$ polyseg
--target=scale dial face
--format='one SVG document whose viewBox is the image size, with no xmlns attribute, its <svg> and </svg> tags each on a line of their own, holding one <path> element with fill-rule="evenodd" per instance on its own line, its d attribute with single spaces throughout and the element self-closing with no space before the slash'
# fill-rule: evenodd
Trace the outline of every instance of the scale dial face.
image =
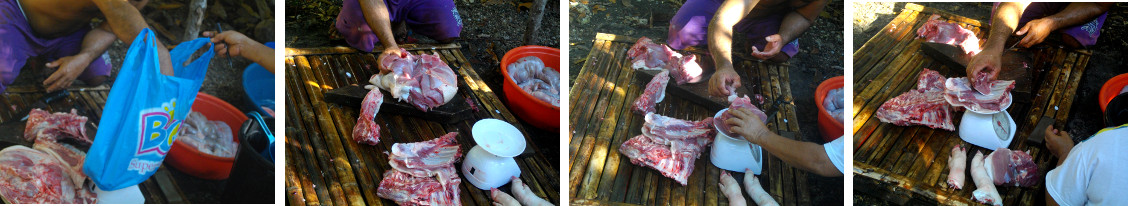
<svg viewBox="0 0 1128 206">
<path fill-rule="evenodd" d="M 1013 129 L 1010 124 L 1012 121 L 1009 116 L 1002 112 L 1000 112 L 992 115 L 992 125 L 997 136 L 1000 140 L 1005 141 L 1012 137 L 1008 134 L 1010 134 Z"/>
</svg>

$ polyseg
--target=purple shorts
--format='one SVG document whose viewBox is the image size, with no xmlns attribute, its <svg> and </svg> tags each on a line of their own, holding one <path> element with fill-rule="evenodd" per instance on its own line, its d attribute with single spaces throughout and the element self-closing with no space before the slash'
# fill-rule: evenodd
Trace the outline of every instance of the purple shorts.
<svg viewBox="0 0 1128 206">
<path fill-rule="evenodd" d="M 21 70 L 25 65 L 28 59 L 34 57 L 40 57 L 49 62 L 60 58 L 74 55 L 79 53 L 85 34 L 89 32 L 91 28 L 84 28 L 69 35 L 52 39 L 46 39 L 35 36 L 30 26 L 20 8 L 19 3 L 15 0 L 0 0 L 0 41 L 0 79 L 0 91 L 5 91 L 8 85 L 12 84 Z M 78 78 L 83 81 L 100 76 L 109 76 L 111 66 L 105 55 L 94 59 Z"/>
<path fill-rule="evenodd" d="M 450 39 L 459 37 L 463 24 L 453 1 L 449 0 L 383 0 L 388 8 L 392 23 L 403 22 L 413 31 L 433 39 Z M 359 4 L 358 0 L 345 0 L 336 22 L 336 27 L 350 46 L 366 52 L 371 52 L 379 40 L 367 23 Z"/>
<path fill-rule="evenodd" d="M 706 45 L 706 40 L 708 27 L 711 20 L 723 1 L 719 0 L 687 0 L 674 16 L 670 22 L 668 37 L 668 44 L 675 49 L 683 49 L 690 46 Z M 788 13 L 784 12 L 780 12 L 757 18 L 745 18 L 738 22 L 734 27 L 734 31 L 742 33 L 751 41 L 752 45 L 762 50 L 767 43 L 764 38 L 778 33 L 783 17 Z M 781 51 L 792 58 L 798 51 L 798 38 L 784 45 Z"/>
<path fill-rule="evenodd" d="M 1090 46 L 1095 45 L 1100 34 L 1100 30 L 1104 23 L 1108 13 L 1106 11 L 1095 19 L 1083 24 L 1057 30 L 1074 38 L 1083 46 Z M 1053 15 L 1065 9 L 1070 4 L 1067 2 L 1033 2 L 1024 11 L 1020 19 L 1017 29 L 1021 28 L 1029 21 L 1042 18 Z M 992 12 L 998 7 L 999 3 L 995 3 Z"/>
</svg>

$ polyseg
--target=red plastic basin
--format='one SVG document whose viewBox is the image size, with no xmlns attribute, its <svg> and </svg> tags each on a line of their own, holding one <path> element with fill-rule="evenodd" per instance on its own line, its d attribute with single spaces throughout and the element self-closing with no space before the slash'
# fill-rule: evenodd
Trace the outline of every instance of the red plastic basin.
<svg viewBox="0 0 1128 206">
<path fill-rule="evenodd" d="M 1118 95 L 1121 90 L 1126 86 L 1128 86 L 1128 73 L 1124 73 L 1116 76 L 1105 82 L 1101 88 L 1099 94 L 1099 105 L 1102 112 L 1106 111 L 1106 107 L 1111 100 Z"/>
<path fill-rule="evenodd" d="M 815 103 L 818 109 L 818 118 L 817 120 L 819 129 L 825 141 L 831 141 L 843 136 L 844 132 L 844 127 L 842 123 L 834 119 L 826 110 L 823 105 L 825 97 L 829 91 L 834 89 L 843 88 L 844 83 L 843 76 L 836 76 L 838 77 L 833 77 L 824 81 L 816 88 L 815 99 Z"/>
<path fill-rule="evenodd" d="M 510 64 L 521 58 L 529 56 L 535 56 L 541 59 L 546 67 L 550 67 L 559 72 L 560 66 L 560 49 L 541 46 L 521 46 L 508 51 L 503 57 L 500 65 L 502 74 L 505 76 L 503 86 L 503 91 L 506 96 L 506 104 L 509 109 L 520 118 L 534 126 L 540 128 L 554 131 L 558 131 L 560 125 L 559 118 L 560 108 L 551 104 L 536 98 L 530 94 L 518 87 L 514 81 L 509 77 L 507 67 Z M 562 97 L 565 93 L 561 91 Z"/>
<path fill-rule="evenodd" d="M 217 180 L 227 179 L 229 175 L 234 161 L 234 157 L 220 157 L 202 152 L 193 147 L 187 146 L 186 144 L 174 143 L 164 162 L 181 171 L 193 176 L 204 179 Z M 192 106 L 192 111 L 200 112 L 210 121 L 222 121 L 232 128 L 233 141 L 238 143 L 237 131 L 248 118 L 240 111 L 228 103 L 220 99 L 210 95 L 199 92 Z"/>
</svg>

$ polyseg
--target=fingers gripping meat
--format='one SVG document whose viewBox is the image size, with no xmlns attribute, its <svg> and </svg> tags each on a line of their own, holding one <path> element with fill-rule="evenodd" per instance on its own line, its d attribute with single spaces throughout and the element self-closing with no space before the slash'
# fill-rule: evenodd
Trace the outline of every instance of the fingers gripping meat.
<svg viewBox="0 0 1128 206">
<path fill-rule="evenodd" d="M 757 205 L 762 206 L 776 206 L 780 205 L 773 199 L 773 197 L 764 190 L 759 181 L 751 170 L 746 170 L 745 175 L 744 184 L 747 189 L 749 195 Z"/>
<path fill-rule="evenodd" d="M 977 152 L 973 158 L 971 164 L 971 175 L 977 189 L 973 191 L 973 198 L 978 202 L 986 204 L 998 205 L 1002 205 L 1001 198 L 992 180 L 988 175 L 988 171 L 984 166 L 984 156 L 981 152 Z"/>
<path fill-rule="evenodd" d="M 726 197 L 729 201 L 729 206 L 746 206 L 746 201 L 741 192 L 740 187 L 736 180 L 726 171 L 722 171 L 720 179 L 719 186 L 722 192 Z"/>
<path fill-rule="evenodd" d="M 965 181 L 966 157 L 967 152 L 966 148 L 961 148 L 960 145 L 957 145 L 952 148 L 951 154 L 948 159 L 949 170 L 949 174 L 947 182 L 950 188 L 962 189 L 963 185 Z"/>
</svg>

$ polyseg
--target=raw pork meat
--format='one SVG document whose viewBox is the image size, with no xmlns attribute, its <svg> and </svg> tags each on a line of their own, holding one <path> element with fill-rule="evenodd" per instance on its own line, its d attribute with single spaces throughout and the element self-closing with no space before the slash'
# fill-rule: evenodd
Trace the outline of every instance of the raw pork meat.
<svg viewBox="0 0 1128 206">
<path fill-rule="evenodd" d="M 449 101 L 457 93 L 457 78 L 453 70 L 435 54 L 431 55 L 427 54 L 415 55 L 409 53 L 401 48 L 401 55 L 395 56 L 387 56 L 380 66 L 382 73 L 374 75 L 368 81 L 377 87 L 386 90 L 399 101 L 405 101 L 424 111 L 440 106 Z"/>
<path fill-rule="evenodd" d="M 93 143 L 85 134 L 85 124 L 88 118 L 84 116 L 77 115 L 76 110 L 72 109 L 70 113 L 50 113 L 46 111 L 38 109 L 34 109 L 29 113 L 23 139 L 33 143 L 36 138 L 48 138 L 51 140 L 56 140 L 64 138 L 71 138 L 87 145 Z"/>
<path fill-rule="evenodd" d="M 717 124 L 721 132 L 730 137 L 740 137 L 734 133 L 730 132 L 730 126 L 724 122 L 733 116 L 729 112 L 742 108 L 749 109 L 752 113 L 760 118 L 762 122 L 766 122 L 768 116 L 762 111 L 751 103 L 751 99 L 746 95 L 740 98 L 736 98 L 735 93 L 735 89 L 732 89 L 730 94 L 734 94 L 729 97 L 730 103 L 728 110 L 715 120 L 714 124 Z"/>
<path fill-rule="evenodd" d="M 960 145 L 957 145 L 952 148 L 951 154 L 948 159 L 949 174 L 947 182 L 950 188 L 962 189 L 963 185 L 965 181 L 966 163 L 966 158 L 967 152 L 966 148 L 961 148 Z"/>
<path fill-rule="evenodd" d="M 844 123 L 844 92 L 843 88 L 839 88 L 828 91 L 828 92 L 824 98 L 823 105 L 828 114 L 840 123 Z"/>
<path fill-rule="evenodd" d="M 729 206 L 743 206 L 747 205 L 739 186 L 736 180 L 726 171 L 722 171 L 719 183 L 719 186 L 721 191 L 729 201 Z"/>
<path fill-rule="evenodd" d="M 511 190 L 516 198 L 512 197 L 496 188 L 491 189 L 491 198 L 495 203 L 495 205 L 514 206 L 519 206 L 523 205 L 528 206 L 552 206 L 553 204 L 546 200 L 541 198 L 531 191 L 532 190 L 517 177 L 512 177 L 511 184 Z"/>
<path fill-rule="evenodd" d="M 936 71 L 925 69 L 918 75 L 918 84 L 916 90 L 911 90 L 887 101 L 880 106 L 875 115 L 880 121 L 903 126 L 907 126 L 915 124 L 924 125 L 933 128 L 943 129 L 951 131 L 955 131 L 955 129 L 950 112 L 949 105 L 944 98 L 944 82 L 945 78 Z"/>
<path fill-rule="evenodd" d="M 755 177 L 754 173 L 746 169 L 745 174 L 745 179 L 744 184 L 746 188 L 749 188 L 747 192 L 756 204 L 760 206 L 778 206 L 779 204 L 775 201 L 773 197 L 765 191 L 761 185 L 759 180 Z"/>
<path fill-rule="evenodd" d="M 1034 162 L 1032 157 L 1027 152 L 1019 151 L 1013 151 L 1006 148 L 999 148 L 986 157 L 984 168 L 988 171 L 988 175 L 992 180 L 995 185 L 1024 186 L 1032 186 L 1038 183 L 1040 176 L 1038 173 L 1038 167 Z"/>
<path fill-rule="evenodd" d="M 85 160 L 86 153 L 70 145 L 41 139 L 36 141 L 32 148 L 44 152 L 61 161 L 68 170 L 67 173 L 74 185 L 83 185 L 87 177 L 82 170 Z"/>
<path fill-rule="evenodd" d="M 974 198 L 978 203 L 990 204 L 998 206 L 1002 206 L 1002 201 L 1000 196 L 992 181 L 991 177 L 988 176 L 988 172 L 984 165 L 984 156 L 981 152 L 977 152 L 973 158 L 971 164 L 971 175 L 977 189 L 972 192 Z"/>
<path fill-rule="evenodd" d="M 38 204 L 49 203 L 60 204 L 83 203 L 96 203 L 96 196 L 80 186 L 76 186 L 68 174 L 69 169 L 61 161 L 50 155 L 41 151 L 17 145 L 0 150 L 0 194 L 8 203 L 23 204 Z"/>
<path fill-rule="evenodd" d="M 704 70 L 697 64 L 695 55 L 683 55 L 662 44 L 657 44 L 647 37 L 642 37 L 628 50 L 628 55 L 632 60 L 632 68 L 636 69 L 651 70 L 668 70 L 675 81 L 678 85 L 686 83 L 696 83 L 703 79 Z"/>
<path fill-rule="evenodd" d="M 352 132 L 353 140 L 363 144 L 374 145 L 378 143 L 380 135 L 379 133 L 380 127 L 375 121 L 375 116 L 379 111 L 383 101 L 383 94 L 377 89 L 371 89 L 362 101 L 362 108 Z"/>
<path fill-rule="evenodd" d="M 378 186 L 377 196 L 392 200 L 401 205 L 460 205 L 459 197 L 461 180 L 453 164 L 459 160 L 461 153 L 456 139 L 457 133 L 451 132 L 439 138 L 421 142 L 409 143 L 397 143 L 393 145 L 392 151 L 389 155 L 389 162 L 394 168 L 384 173 L 384 178 Z"/>
<path fill-rule="evenodd" d="M 528 56 L 522 58 L 511 64 L 509 64 L 507 69 L 510 77 L 516 84 L 520 88 L 536 98 L 546 102 L 555 106 L 559 106 L 559 81 L 560 77 L 558 72 L 550 67 L 546 67 L 540 58 L 534 56 Z"/>
<path fill-rule="evenodd" d="M 234 157 L 238 149 L 238 144 L 234 140 L 234 134 L 227 123 L 220 121 L 210 121 L 201 113 L 192 111 L 181 126 L 176 141 L 197 149 L 198 151 L 220 157 Z"/>
<path fill-rule="evenodd" d="M 665 90 L 668 84 L 669 78 L 669 71 L 663 71 L 654 76 L 645 88 L 642 94 L 637 98 L 633 104 L 633 109 L 641 113 L 650 113 L 655 112 L 655 105 L 663 100 L 665 96 Z"/>
<path fill-rule="evenodd" d="M 664 175 L 673 179 L 683 185 L 687 185 L 687 180 L 694 167 L 694 162 L 700 155 L 706 146 L 713 141 L 712 117 L 703 120 L 694 122 L 666 117 L 652 113 L 648 113 L 643 128 L 643 134 L 632 138 L 623 143 L 619 150 L 624 155 L 634 164 L 646 166 L 656 169 Z"/>
<path fill-rule="evenodd" d="M 1006 109 L 1012 102 L 1010 91 L 1015 88 L 1013 80 L 997 80 L 989 83 L 990 91 L 986 93 L 981 93 L 972 89 L 972 86 L 966 77 L 946 79 L 944 97 L 949 104 L 958 107 L 964 107 L 972 111 L 980 113 L 996 113 Z"/>
<path fill-rule="evenodd" d="M 974 55 L 981 51 L 979 44 L 979 40 L 973 32 L 958 25 L 958 24 L 946 22 L 939 19 L 940 15 L 934 15 L 923 25 L 918 29 L 917 33 L 919 37 L 924 38 L 927 42 L 947 44 L 960 47 L 970 55 Z"/>
</svg>

